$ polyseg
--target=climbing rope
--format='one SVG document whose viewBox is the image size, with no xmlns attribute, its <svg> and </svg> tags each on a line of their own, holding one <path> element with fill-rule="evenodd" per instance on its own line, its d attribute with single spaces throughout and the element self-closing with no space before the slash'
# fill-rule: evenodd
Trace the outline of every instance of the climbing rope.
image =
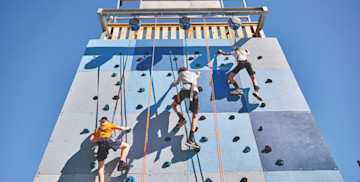
<svg viewBox="0 0 360 182">
<path fill-rule="evenodd" d="M 221 182 L 224 182 L 224 175 L 222 162 L 221 151 L 220 141 L 218 125 L 217 116 L 216 106 L 215 99 L 214 87 L 212 75 L 212 69 L 210 63 L 210 54 L 208 41 L 206 37 L 205 36 L 206 46 L 207 56 L 208 62 L 210 79 L 211 91 L 212 102 L 214 114 L 215 130 L 216 134 L 217 148 L 219 165 L 220 177 Z M 205 17 L 203 17 L 204 26 L 206 27 L 206 24 Z"/>
<path fill-rule="evenodd" d="M 147 114 L 146 129 L 145 136 L 144 147 L 143 160 L 142 171 L 142 175 L 141 182 L 143 182 L 145 181 L 145 177 L 146 161 L 147 151 L 148 139 L 149 123 L 150 117 L 150 113 L 151 95 L 152 86 L 153 72 L 154 61 L 155 47 L 155 36 L 154 39 L 153 43 L 152 60 L 151 68 L 150 79 L 150 87 L 149 91 L 148 108 Z M 155 30 L 157 23 L 157 17 L 155 17 L 155 21 L 154 28 Z"/>
<path fill-rule="evenodd" d="M 188 69 L 188 51 L 187 42 L 187 38 L 186 38 L 188 35 L 188 30 L 186 30 L 185 33 L 185 39 L 184 37 L 185 41 L 185 46 L 186 60 L 186 66 Z"/>
</svg>

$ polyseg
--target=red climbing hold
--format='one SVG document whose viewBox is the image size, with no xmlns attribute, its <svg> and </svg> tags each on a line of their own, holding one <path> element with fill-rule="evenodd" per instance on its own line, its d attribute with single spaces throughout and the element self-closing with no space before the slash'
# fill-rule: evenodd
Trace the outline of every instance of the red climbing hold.
<svg viewBox="0 0 360 182">
<path fill-rule="evenodd" d="M 263 108 L 267 105 L 265 103 L 261 103 L 260 107 Z"/>
<path fill-rule="evenodd" d="M 205 120 L 206 118 L 206 117 L 202 115 L 199 119 L 201 120 Z"/>
<path fill-rule="evenodd" d="M 168 76 L 172 76 L 172 73 L 169 72 L 167 75 Z"/>
<path fill-rule="evenodd" d="M 136 60 L 138 61 L 142 61 L 143 59 L 144 58 L 140 57 Z"/>
<path fill-rule="evenodd" d="M 203 88 L 199 86 L 198 88 L 199 92 L 202 92 L 203 90 Z"/>
<path fill-rule="evenodd" d="M 195 51 L 195 54 L 199 54 L 199 51 Z"/>
<path fill-rule="evenodd" d="M 236 116 L 232 115 L 228 118 L 231 120 L 235 119 L 235 117 Z"/>
<path fill-rule="evenodd" d="M 137 107 L 137 109 L 139 109 L 143 108 L 143 107 L 140 103 Z"/>
<path fill-rule="evenodd" d="M 113 67 L 117 68 L 121 67 L 117 64 Z"/>
</svg>

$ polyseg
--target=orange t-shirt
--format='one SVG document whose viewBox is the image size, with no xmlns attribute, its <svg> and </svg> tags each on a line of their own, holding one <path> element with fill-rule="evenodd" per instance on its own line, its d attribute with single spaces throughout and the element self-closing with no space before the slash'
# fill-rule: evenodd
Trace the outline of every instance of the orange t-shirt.
<svg viewBox="0 0 360 182">
<path fill-rule="evenodd" d="M 98 127 L 94 133 L 95 140 L 101 140 L 99 139 L 110 137 L 112 134 L 112 130 L 116 128 L 116 125 L 111 123 L 107 123 L 105 124 L 101 124 L 99 128 Z"/>
</svg>

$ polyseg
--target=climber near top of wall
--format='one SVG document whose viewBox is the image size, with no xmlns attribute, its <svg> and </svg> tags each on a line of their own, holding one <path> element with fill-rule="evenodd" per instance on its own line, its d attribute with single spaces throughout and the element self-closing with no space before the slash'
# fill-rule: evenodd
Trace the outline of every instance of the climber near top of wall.
<svg viewBox="0 0 360 182">
<path fill-rule="evenodd" d="M 118 171 L 130 169 L 133 165 L 126 164 L 125 161 L 130 149 L 130 145 L 124 142 L 123 142 L 119 139 L 115 139 L 111 137 L 112 135 L 112 130 L 120 130 L 125 131 L 131 129 L 128 127 L 124 127 L 118 126 L 109 122 L 106 117 L 102 117 L 100 126 L 95 131 L 88 141 L 92 142 L 96 142 L 98 145 L 97 160 L 98 158 L 98 172 L 99 182 L 104 182 L 104 161 L 107 157 L 108 153 L 108 151 L 111 147 L 115 152 L 118 149 L 122 149 L 122 151 L 118 167 Z"/>
<path fill-rule="evenodd" d="M 250 63 L 247 57 L 250 53 L 251 52 L 247 49 L 243 50 L 242 51 L 240 47 L 236 48 L 236 50 L 228 53 L 223 52 L 220 48 L 217 53 L 224 55 L 233 55 L 237 61 L 237 65 L 231 72 L 228 78 L 229 82 L 234 85 L 236 89 L 229 94 L 233 95 L 243 95 L 243 93 L 242 89 L 241 89 L 233 78 L 241 69 L 246 68 L 247 71 L 252 81 L 254 88 L 253 96 L 257 98 L 257 99 L 261 101 L 263 100 L 260 95 L 258 91 L 259 89 L 255 75 Z"/>
<path fill-rule="evenodd" d="M 199 106 L 198 101 L 198 97 L 197 95 L 199 91 L 196 85 L 197 85 L 197 80 L 201 75 L 200 71 L 196 73 L 188 71 L 189 70 L 185 67 L 181 67 L 178 72 L 179 74 L 178 78 L 174 81 L 173 85 L 174 87 L 180 83 L 181 81 L 183 86 L 182 86 L 181 90 L 174 99 L 174 102 L 172 103 L 172 107 L 179 117 L 180 118 L 177 125 L 176 124 L 176 128 L 179 128 L 185 124 L 186 124 L 186 121 L 184 117 L 180 112 L 179 108 L 176 106 L 179 104 L 186 98 L 189 98 L 190 102 L 190 106 L 189 110 L 192 111 L 192 120 L 190 132 L 189 137 L 185 144 L 185 145 L 199 149 L 201 148 L 194 140 L 194 134 L 196 129 L 197 119 L 198 108 Z"/>
</svg>

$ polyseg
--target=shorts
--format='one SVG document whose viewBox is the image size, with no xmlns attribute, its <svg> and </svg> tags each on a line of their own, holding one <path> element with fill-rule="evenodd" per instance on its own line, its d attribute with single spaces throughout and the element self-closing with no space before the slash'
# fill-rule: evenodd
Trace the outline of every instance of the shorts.
<svg viewBox="0 0 360 182">
<path fill-rule="evenodd" d="M 102 161 L 106 159 L 108 154 L 108 151 L 110 148 L 114 150 L 115 151 L 121 146 L 122 142 L 121 140 L 117 140 L 109 137 L 110 138 L 103 138 L 96 142 L 98 145 L 99 146 L 97 154 L 97 159 L 98 161 Z"/>
<path fill-rule="evenodd" d="M 199 94 L 195 91 L 194 90 L 193 97 L 193 101 L 190 101 L 190 105 L 189 110 L 196 114 L 198 113 L 199 104 L 198 103 L 198 98 L 197 94 Z M 179 104 L 186 98 L 190 98 L 190 90 L 181 90 L 178 94 L 174 99 L 174 103 L 175 101 L 178 105 Z"/>
<path fill-rule="evenodd" d="M 231 72 L 236 74 L 242 69 L 245 67 L 249 75 L 254 75 L 254 72 L 251 66 L 250 61 L 249 63 L 246 59 L 246 61 L 239 61 L 238 64 Z"/>
</svg>

